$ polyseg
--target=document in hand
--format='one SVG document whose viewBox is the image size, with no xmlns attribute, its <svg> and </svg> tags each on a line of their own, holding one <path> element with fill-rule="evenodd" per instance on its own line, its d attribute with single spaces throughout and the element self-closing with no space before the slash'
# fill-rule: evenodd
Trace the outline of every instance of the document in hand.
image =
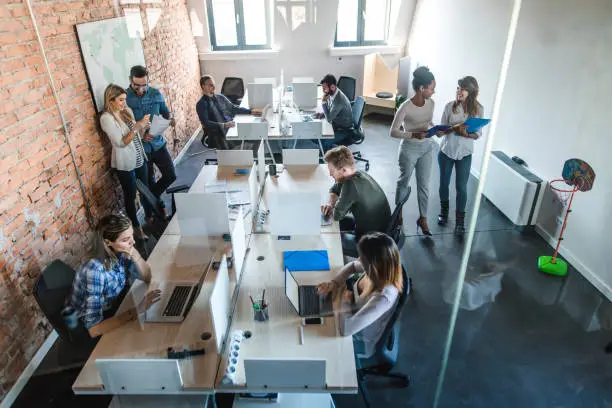
<svg viewBox="0 0 612 408">
<path fill-rule="evenodd" d="M 329 270 L 330 266 L 328 256 L 328 252 L 325 250 L 309 250 L 305 251 L 286 251 L 283 253 L 284 259 L 284 268 L 289 270 L 290 272 L 305 271 L 322 271 Z"/>
<path fill-rule="evenodd" d="M 439 131 L 444 131 L 452 127 L 449 125 L 437 125 L 427 130 L 426 138 L 427 137 L 428 138 L 433 136 Z"/>
<path fill-rule="evenodd" d="M 168 120 L 159 115 L 154 115 L 152 120 L 150 130 L 149 128 L 149 133 L 154 136 L 161 135 L 162 135 L 169 126 L 170 124 L 170 120 Z"/>
<path fill-rule="evenodd" d="M 474 133 L 478 131 L 482 128 L 490 123 L 490 119 L 479 118 L 469 117 L 464 123 L 465 126 L 467 126 L 467 133 Z"/>
</svg>

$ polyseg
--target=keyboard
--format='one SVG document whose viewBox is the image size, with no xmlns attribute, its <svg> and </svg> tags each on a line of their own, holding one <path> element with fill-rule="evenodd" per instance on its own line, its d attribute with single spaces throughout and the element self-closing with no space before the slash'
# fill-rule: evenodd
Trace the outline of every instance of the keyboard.
<svg viewBox="0 0 612 408">
<path fill-rule="evenodd" d="M 306 286 L 300 286 L 301 296 L 300 300 L 301 314 L 304 316 L 319 316 L 321 313 L 321 300 L 319 295 L 317 292 L 317 287 L 313 285 L 308 285 Z"/>
<path fill-rule="evenodd" d="M 194 285 L 176 285 L 174 289 L 164 311 L 163 315 L 166 316 L 175 317 L 180 316 L 183 310 L 185 304 L 189 298 L 189 295 Z"/>
</svg>

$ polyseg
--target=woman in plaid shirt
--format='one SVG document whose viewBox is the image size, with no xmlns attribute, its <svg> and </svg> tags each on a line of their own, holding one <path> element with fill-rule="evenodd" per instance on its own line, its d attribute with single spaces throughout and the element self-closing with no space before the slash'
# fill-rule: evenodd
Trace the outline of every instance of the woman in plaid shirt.
<svg viewBox="0 0 612 408">
<path fill-rule="evenodd" d="M 132 223 L 127 216 L 113 214 L 105 217 L 101 220 L 97 228 L 98 237 L 97 254 L 81 266 L 75 277 L 71 302 L 86 329 L 93 338 L 113 329 L 128 321 L 137 317 L 139 311 L 143 311 L 159 300 L 161 291 L 155 290 L 147 293 L 137 309 L 132 309 L 115 316 L 116 310 L 135 279 L 140 279 L 148 283 L 151 279 L 151 268 L 134 247 Z"/>
</svg>

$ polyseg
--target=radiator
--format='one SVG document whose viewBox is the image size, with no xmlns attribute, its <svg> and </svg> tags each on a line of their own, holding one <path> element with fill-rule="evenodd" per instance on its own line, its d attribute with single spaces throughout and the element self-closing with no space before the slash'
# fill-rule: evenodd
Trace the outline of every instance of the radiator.
<svg viewBox="0 0 612 408">
<path fill-rule="evenodd" d="M 512 222 L 518 226 L 526 226 L 535 225 L 544 192 L 544 181 L 534 174 L 527 168 L 514 162 L 504 153 L 500 151 L 493 151 L 489 163 L 484 191 L 485 197 L 492 203 Z"/>
</svg>

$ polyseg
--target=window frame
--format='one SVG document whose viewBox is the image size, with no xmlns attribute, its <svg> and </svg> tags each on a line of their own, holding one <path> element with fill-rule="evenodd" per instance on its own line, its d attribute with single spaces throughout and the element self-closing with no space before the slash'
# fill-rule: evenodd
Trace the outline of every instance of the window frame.
<svg viewBox="0 0 612 408">
<path fill-rule="evenodd" d="M 236 31 L 237 45 L 227 45 L 219 46 L 216 42 L 216 37 L 214 16 L 213 9 L 213 0 L 206 0 L 207 12 L 207 17 L 208 21 L 211 51 L 228 51 L 265 50 L 272 49 L 271 41 L 272 31 L 270 16 L 270 0 L 264 0 L 266 24 L 266 36 L 267 40 L 266 44 L 256 45 L 250 45 L 246 44 L 245 26 L 244 17 L 243 0 L 234 0 L 234 9 L 237 17 L 236 26 Z"/>
<path fill-rule="evenodd" d="M 338 23 L 336 27 L 334 39 L 334 47 L 356 47 L 388 45 L 388 38 L 389 36 L 391 0 L 385 0 L 386 9 L 385 18 L 385 38 L 382 40 L 372 40 L 368 41 L 364 40 L 365 30 L 365 23 L 366 1 L 379 1 L 381 0 L 358 0 L 357 21 L 357 41 L 338 41 L 337 35 L 338 33 Z"/>
</svg>

